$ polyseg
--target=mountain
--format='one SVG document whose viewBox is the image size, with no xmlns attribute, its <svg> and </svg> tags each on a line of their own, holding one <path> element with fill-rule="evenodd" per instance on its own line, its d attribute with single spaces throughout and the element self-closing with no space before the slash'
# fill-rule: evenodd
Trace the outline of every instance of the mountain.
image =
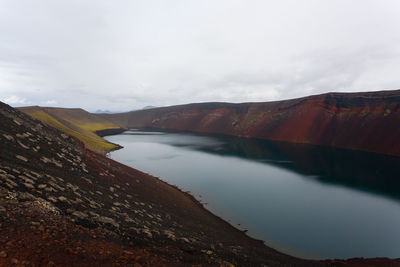
<svg viewBox="0 0 400 267">
<path fill-rule="evenodd" d="M 158 107 L 155 106 L 150 105 L 143 107 L 142 110 L 153 109 Z"/>
<path fill-rule="evenodd" d="M 171 130 L 188 131 L 211 134 L 218 134 L 256 138 L 287 142 L 311 144 L 364 151 L 400 156 L 400 90 L 358 93 L 330 93 L 289 100 L 272 102 L 235 104 L 229 103 L 200 103 L 157 108 L 116 114 L 103 114 L 99 116 L 124 128 L 145 128 Z"/>
<path fill-rule="evenodd" d="M 99 109 L 94 112 L 95 114 L 98 113 L 112 113 L 112 112 L 108 110 L 103 110 Z"/>
<path fill-rule="evenodd" d="M 99 131 L 100 135 L 105 132 L 121 132 L 122 130 L 120 127 L 107 120 L 81 109 L 76 108 L 72 109 L 64 108 L 56 108 L 46 107 L 33 106 L 29 107 L 17 108 L 21 111 L 37 119 L 79 139 L 84 143 L 87 148 L 103 154 L 109 151 L 120 148 L 120 146 L 111 143 L 100 137 L 96 132 Z"/>
</svg>

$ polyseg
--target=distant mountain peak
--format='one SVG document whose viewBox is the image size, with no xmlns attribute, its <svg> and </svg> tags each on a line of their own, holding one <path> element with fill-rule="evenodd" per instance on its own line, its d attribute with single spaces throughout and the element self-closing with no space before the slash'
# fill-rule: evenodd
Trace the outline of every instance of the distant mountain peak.
<svg viewBox="0 0 400 267">
<path fill-rule="evenodd" d="M 112 111 L 99 109 L 94 112 L 95 113 L 97 114 L 102 113 L 108 113 L 108 114 L 113 112 L 110 112 Z"/>
<path fill-rule="evenodd" d="M 156 106 L 149 105 L 144 107 L 143 106 L 142 110 L 150 109 L 157 108 Z"/>
</svg>

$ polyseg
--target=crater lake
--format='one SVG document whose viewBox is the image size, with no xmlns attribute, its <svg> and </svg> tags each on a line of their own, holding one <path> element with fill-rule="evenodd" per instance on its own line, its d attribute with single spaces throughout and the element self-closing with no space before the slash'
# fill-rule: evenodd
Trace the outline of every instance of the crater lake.
<svg viewBox="0 0 400 267">
<path fill-rule="evenodd" d="M 293 144 L 254 139 L 220 136 L 207 136 L 187 133 L 130 130 L 121 134 L 105 137 L 108 141 L 122 145 L 123 149 L 112 152 L 108 155 L 113 159 L 159 178 L 164 181 L 190 193 L 216 215 L 226 220 L 239 229 L 247 230 L 249 236 L 265 241 L 266 245 L 293 256 L 314 259 L 366 257 L 385 257 L 400 258 L 400 159 L 395 157 L 362 152 L 299 144 Z"/>
</svg>

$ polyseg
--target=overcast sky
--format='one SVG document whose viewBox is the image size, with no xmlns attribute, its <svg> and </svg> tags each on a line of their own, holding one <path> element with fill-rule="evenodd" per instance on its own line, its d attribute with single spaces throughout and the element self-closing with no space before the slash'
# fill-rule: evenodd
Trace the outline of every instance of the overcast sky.
<svg viewBox="0 0 400 267">
<path fill-rule="evenodd" d="M 400 88 L 400 0 L 295 0 L 291 1 L 245 0 L 145 0 L 141 1 L 127 0 L 0 0 L 0 100 L 14 106 L 37 105 L 71 107 L 81 107 L 90 111 L 101 109 L 124 111 L 140 108 L 147 105 L 161 106 L 186 103 L 212 101 L 238 102 L 279 100 L 333 91 L 370 91 Z"/>
</svg>

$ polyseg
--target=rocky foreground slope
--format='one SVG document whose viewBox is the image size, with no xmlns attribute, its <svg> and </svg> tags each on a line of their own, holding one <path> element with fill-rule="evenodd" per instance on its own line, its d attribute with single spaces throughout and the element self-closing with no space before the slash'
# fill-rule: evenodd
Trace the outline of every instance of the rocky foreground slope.
<svg viewBox="0 0 400 267">
<path fill-rule="evenodd" d="M 348 260 L 306 261 L 282 254 L 249 237 L 206 210 L 190 196 L 156 178 L 118 163 L 85 148 L 81 141 L 28 116 L 0 102 L 0 266 L 233 266 L 318 266 L 322 265 L 339 266 L 395 266 L 400 264 L 399 260 L 379 259 L 356 259 Z"/>
<path fill-rule="evenodd" d="M 373 152 L 391 155 L 400 156 L 400 90 L 360 93 L 331 93 L 283 101 L 259 103 L 244 103 L 240 104 L 222 103 L 206 103 L 182 105 L 116 114 L 101 114 L 100 116 L 122 127 L 129 128 L 143 128 L 164 129 L 230 135 L 298 143 L 302 143 L 335 147 Z"/>
</svg>

